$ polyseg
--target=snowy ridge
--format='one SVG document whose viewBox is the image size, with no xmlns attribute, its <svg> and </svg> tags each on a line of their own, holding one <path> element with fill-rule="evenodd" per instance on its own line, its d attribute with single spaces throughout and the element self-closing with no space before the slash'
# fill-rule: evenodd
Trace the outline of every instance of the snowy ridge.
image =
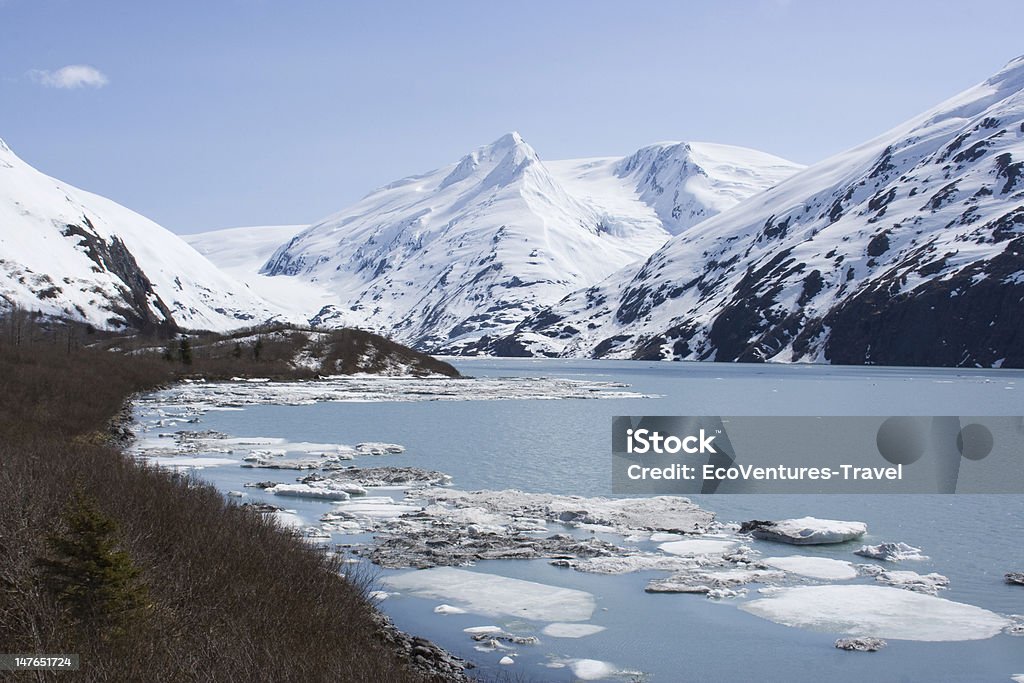
<svg viewBox="0 0 1024 683">
<path fill-rule="evenodd" d="M 522 354 L 734 361 L 795 361 L 896 364 L 1023 366 L 1021 305 L 1024 293 L 1024 58 L 1015 60 L 991 78 L 876 139 L 806 169 L 766 191 L 676 236 L 639 267 L 631 266 L 531 317 L 496 346 Z"/>
<path fill-rule="evenodd" d="M 647 257 L 672 235 L 767 187 L 800 168 L 779 158 L 749 150 L 718 145 L 671 143 L 649 147 L 629 157 L 543 162 L 518 133 L 510 133 L 443 168 L 400 180 L 370 193 L 357 204 L 314 225 L 282 244 L 261 269 L 262 275 L 281 280 L 283 275 L 329 289 L 336 302 L 307 312 L 315 325 L 360 325 L 431 352 L 475 353 L 486 349 L 490 341 L 510 333 L 519 322 L 576 290 L 596 283 L 622 267 Z"/>
<path fill-rule="evenodd" d="M 107 199 L 46 176 L 24 162 L 0 140 L 0 312 L 15 306 L 51 316 L 88 322 L 102 328 L 154 329 L 161 327 L 220 331 L 255 324 L 279 315 L 276 310 L 242 284 L 224 274 L 175 235 L 151 221 Z"/>
</svg>

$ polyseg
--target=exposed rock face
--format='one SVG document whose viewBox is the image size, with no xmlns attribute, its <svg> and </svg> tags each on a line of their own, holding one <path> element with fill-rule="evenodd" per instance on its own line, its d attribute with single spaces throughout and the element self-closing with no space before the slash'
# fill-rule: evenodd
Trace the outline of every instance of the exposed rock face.
<svg viewBox="0 0 1024 683">
<path fill-rule="evenodd" d="M 71 186 L 36 170 L 0 142 L 0 313 L 13 309 L 37 312 L 48 318 L 74 321 L 102 329 L 170 333 L 180 329 L 221 331 L 252 325 L 284 314 L 238 281 L 224 274 L 177 236 L 149 220 L 112 201 Z"/>
<path fill-rule="evenodd" d="M 177 331 L 178 327 L 169 308 L 155 292 L 152 283 L 140 267 L 134 256 L 119 237 L 115 236 L 105 241 L 97 232 L 88 216 L 83 216 L 82 225 L 67 224 L 62 232 L 63 237 L 80 239 L 77 245 L 101 271 L 106 271 L 117 277 L 123 285 L 119 288 L 121 296 L 110 302 L 110 311 L 120 317 L 107 321 L 117 323 L 121 320 L 130 327 L 146 333 L 161 332 L 169 333 Z"/>
</svg>

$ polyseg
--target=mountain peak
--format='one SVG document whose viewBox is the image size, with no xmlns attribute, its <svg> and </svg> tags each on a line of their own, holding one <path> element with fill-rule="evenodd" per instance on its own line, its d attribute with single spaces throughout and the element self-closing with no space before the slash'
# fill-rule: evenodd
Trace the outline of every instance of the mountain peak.
<svg viewBox="0 0 1024 683">
<path fill-rule="evenodd" d="M 999 71 L 985 81 L 985 85 L 997 86 L 1002 90 L 1017 90 L 1024 89 L 1024 54 L 1016 58 L 1011 60 Z"/>
<path fill-rule="evenodd" d="M 482 164 L 486 164 L 489 170 L 485 183 L 489 177 L 492 185 L 500 180 L 506 181 L 540 159 L 532 147 L 526 143 L 518 132 L 512 131 L 502 136 L 490 144 L 480 147 L 462 158 L 456 166 L 440 184 L 438 188 L 442 189 L 459 182 L 475 174 Z M 491 174 L 500 167 L 504 168 L 496 177 Z"/>
<path fill-rule="evenodd" d="M 475 153 L 480 159 L 499 161 L 511 154 L 516 154 L 522 158 L 538 158 L 536 153 L 517 131 L 507 133 L 488 145 L 478 149 Z"/>
<path fill-rule="evenodd" d="M 526 143 L 518 131 L 510 131 L 500 137 L 488 146 L 488 147 L 496 149 L 503 148 L 510 148 Z"/>
</svg>

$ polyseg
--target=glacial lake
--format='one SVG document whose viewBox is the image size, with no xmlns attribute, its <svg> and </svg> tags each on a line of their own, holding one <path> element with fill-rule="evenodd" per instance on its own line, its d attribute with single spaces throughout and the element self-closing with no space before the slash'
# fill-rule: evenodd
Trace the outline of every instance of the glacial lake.
<svg viewBox="0 0 1024 683">
<path fill-rule="evenodd" d="M 463 374 L 481 378 L 558 378 L 626 384 L 626 390 L 657 398 L 458 400 L 330 402 L 301 405 L 251 405 L 203 412 L 187 424 L 145 413 L 159 405 L 159 395 L 139 412 L 147 439 L 185 429 L 323 443 L 393 442 L 407 447 L 404 454 L 355 459 L 357 466 L 407 465 L 445 472 L 458 490 L 499 489 L 586 496 L 610 496 L 610 425 L 614 415 L 1024 415 L 1024 372 L 1005 370 L 929 369 L 505 359 L 451 359 Z M 754 589 L 745 597 L 714 601 L 702 595 L 645 593 L 646 583 L 667 573 L 646 571 L 614 575 L 585 573 L 539 560 L 488 560 L 463 569 L 591 593 L 596 607 L 588 622 L 605 630 L 579 638 L 552 638 L 540 632 L 546 622 L 505 616 L 434 613 L 437 605 L 458 601 L 416 597 L 398 590 L 379 605 L 405 631 L 428 638 L 476 664 L 479 676 L 511 672 L 525 681 L 574 681 L 572 662 L 598 660 L 610 664 L 608 680 L 631 680 L 631 671 L 656 682 L 819 681 L 1009 681 L 1011 675 L 1024 673 L 1024 636 L 1003 633 L 981 640 L 934 642 L 889 639 L 888 647 L 876 653 L 843 652 L 832 647 L 839 634 L 787 627 L 737 609 L 738 604 L 761 597 Z M 750 545 L 764 556 L 800 555 L 869 563 L 851 553 L 863 543 L 899 541 L 921 548 L 930 559 L 886 568 L 946 575 L 951 585 L 938 596 L 1007 616 L 1024 614 L 1024 587 L 1005 584 L 1003 574 L 1024 569 L 1024 495 L 723 495 L 690 497 L 724 522 L 811 516 L 868 523 L 868 534 L 860 541 L 838 545 L 797 547 L 754 540 Z M 305 525 L 315 526 L 333 502 L 273 496 L 244 483 L 268 480 L 290 483 L 307 472 L 243 468 L 215 461 L 195 474 L 225 491 L 244 490 L 247 501 L 266 501 L 295 511 Z M 541 643 L 482 653 L 463 629 L 488 625 L 539 638 Z M 332 543 L 370 543 L 368 535 L 334 535 Z M 374 569 L 384 591 L 387 577 L 411 571 Z M 657 543 L 639 542 L 636 547 L 655 551 Z M 515 658 L 512 667 L 498 664 L 507 654 Z M 850 583 L 871 584 L 871 577 L 861 576 Z M 370 494 L 403 497 L 399 490 Z"/>
</svg>

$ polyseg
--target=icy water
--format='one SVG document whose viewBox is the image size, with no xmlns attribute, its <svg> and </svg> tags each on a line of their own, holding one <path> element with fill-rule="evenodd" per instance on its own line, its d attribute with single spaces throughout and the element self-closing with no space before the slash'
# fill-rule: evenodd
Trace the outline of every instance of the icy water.
<svg viewBox="0 0 1024 683">
<path fill-rule="evenodd" d="M 589 496 L 610 496 L 610 423 L 613 415 L 1024 415 L 1024 373 L 1015 371 L 945 370 L 539 360 L 454 360 L 464 374 L 479 377 L 552 377 L 623 382 L 632 390 L 661 398 L 337 403 L 292 406 L 262 405 L 205 413 L 190 429 L 212 429 L 232 435 L 282 437 L 292 441 L 339 443 L 382 441 L 406 445 L 408 453 L 354 462 L 360 466 L 410 465 L 447 472 L 458 490 L 506 489 Z M 891 641 L 880 653 L 848 653 L 832 647 L 837 634 L 813 632 L 772 623 L 736 608 L 741 600 L 712 601 L 701 595 L 646 594 L 643 586 L 665 572 L 641 572 L 613 576 L 582 573 L 540 561 L 484 561 L 468 569 L 593 593 L 597 608 L 589 622 L 606 630 L 574 640 L 541 635 L 545 623 L 468 614 L 439 615 L 433 609 L 443 601 L 395 594 L 380 603 L 400 628 L 429 638 L 477 664 L 484 673 L 510 670 L 528 681 L 577 681 L 571 669 L 549 666 L 580 659 L 602 660 L 620 671 L 643 672 L 647 681 L 1005 681 L 1024 671 L 1024 637 L 1001 634 L 985 640 L 950 642 Z M 718 495 L 693 498 L 723 521 L 807 516 L 866 521 L 870 531 L 862 542 L 901 541 L 919 547 L 932 559 L 893 567 L 949 576 L 951 586 L 939 596 L 1007 615 L 1024 615 L 1024 588 L 1003 583 L 1005 571 L 1024 571 L 1024 496 Z M 538 634 L 540 645 L 514 646 L 515 664 L 509 668 L 497 664 L 505 652 L 478 652 L 463 628 L 495 624 L 518 634 Z M 226 491 L 260 480 L 293 481 L 298 472 L 241 469 L 235 464 L 205 468 L 198 474 Z M 800 548 L 754 541 L 763 555 L 811 555 L 860 562 L 852 553 L 860 543 Z M 290 499 L 285 504 L 313 526 L 331 503 Z M 248 488 L 249 499 L 282 504 L 282 499 Z M 338 536 L 336 542 L 360 542 L 368 538 Z M 402 572 L 379 571 L 380 579 Z"/>
</svg>

